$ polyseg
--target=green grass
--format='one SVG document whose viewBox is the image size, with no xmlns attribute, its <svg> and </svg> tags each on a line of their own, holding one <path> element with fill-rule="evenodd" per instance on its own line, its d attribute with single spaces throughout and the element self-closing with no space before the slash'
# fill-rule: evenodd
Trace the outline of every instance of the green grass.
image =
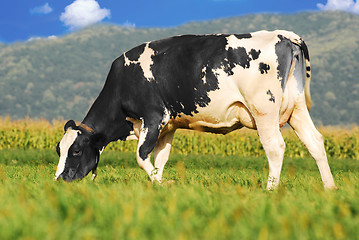
<svg viewBox="0 0 359 240">
<path fill-rule="evenodd" d="M 69 184 L 62 181 L 56 182 L 53 179 L 58 159 L 54 150 L 0 150 L 0 239 L 359 239 L 359 164 L 357 160 L 341 160 L 331 159 L 330 163 L 339 190 L 327 192 L 323 190 L 319 173 L 313 160 L 308 158 L 285 158 L 280 186 L 275 192 L 267 192 L 265 188 L 268 171 L 265 157 L 249 158 L 230 156 L 186 155 L 172 154 L 166 167 L 164 177 L 175 182 L 161 185 L 151 184 L 145 172 L 137 167 L 134 153 L 105 151 L 101 158 L 96 182 L 91 182 L 89 176 L 83 180 Z"/>
</svg>

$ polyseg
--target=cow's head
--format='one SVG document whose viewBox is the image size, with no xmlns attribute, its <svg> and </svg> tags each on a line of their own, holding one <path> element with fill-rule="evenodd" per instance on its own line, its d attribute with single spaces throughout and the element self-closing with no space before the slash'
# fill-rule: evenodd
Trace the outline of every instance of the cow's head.
<svg viewBox="0 0 359 240">
<path fill-rule="evenodd" d="M 92 170 L 96 170 L 99 159 L 100 151 L 98 144 L 98 135 L 94 134 L 91 130 L 76 125 L 74 121 L 71 120 L 66 123 L 64 128 L 65 132 L 62 139 L 58 144 L 56 149 L 59 156 L 60 157 L 55 177 L 56 180 L 60 178 L 64 179 L 66 181 L 70 182 L 76 179 L 81 179 L 85 177 Z"/>
</svg>

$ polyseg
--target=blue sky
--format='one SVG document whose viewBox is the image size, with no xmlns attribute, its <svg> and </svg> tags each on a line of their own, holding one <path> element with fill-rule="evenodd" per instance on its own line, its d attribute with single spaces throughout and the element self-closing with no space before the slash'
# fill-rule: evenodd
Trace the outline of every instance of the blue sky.
<svg viewBox="0 0 359 240">
<path fill-rule="evenodd" d="M 304 11 L 321 11 L 338 9 L 359 14 L 359 0 L 238 0 L 128 0 L 126 1 L 120 0 L 12 0 L 2 2 L 0 12 L 0 42 L 11 43 L 17 41 L 26 41 L 32 38 L 43 37 L 41 38 L 53 37 L 57 37 L 93 24 L 101 22 L 127 26 L 132 27 L 168 27 L 177 26 L 192 21 L 199 21 L 257 13 L 282 13 L 286 14 Z"/>
</svg>

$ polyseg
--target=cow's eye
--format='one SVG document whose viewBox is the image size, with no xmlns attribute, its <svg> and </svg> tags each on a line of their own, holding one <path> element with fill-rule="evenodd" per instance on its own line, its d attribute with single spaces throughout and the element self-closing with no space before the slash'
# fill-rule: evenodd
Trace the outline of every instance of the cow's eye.
<svg viewBox="0 0 359 240">
<path fill-rule="evenodd" d="M 73 152 L 73 156 L 78 157 L 76 156 L 80 156 L 82 152 L 80 151 L 82 150 L 74 150 Z"/>
</svg>

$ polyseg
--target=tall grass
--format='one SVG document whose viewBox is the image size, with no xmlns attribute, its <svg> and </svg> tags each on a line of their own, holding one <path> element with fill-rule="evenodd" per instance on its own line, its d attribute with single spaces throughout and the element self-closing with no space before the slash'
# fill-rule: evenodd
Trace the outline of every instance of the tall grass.
<svg viewBox="0 0 359 240">
<path fill-rule="evenodd" d="M 51 150 L 0 150 L 0 239 L 174 239 L 354 239 L 358 239 L 359 209 L 359 167 L 356 160 L 351 159 L 331 161 L 331 166 L 339 191 L 324 192 L 315 162 L 309 159 L 289 159 L 285 160 L 280 186 L 277 191 L 269 192 L 265 190 L 267 162 L 265 157 L 254 158 L 227 156 L 188 155 L 184 161 L 182 154 L 173 154 L 163 177 L 176 181 L 161 185 L 151 184 L 145 172 L 137 167 L 134 153 L 118 153 L 111 151 L 105 152 L 99 167 L 99 176 L 93 184 L 89 178 L 69 184 L 62 181 L 56 182 L 52 180 L 56 167 L 57 155 Z"/>
<path fill-rule="evenodd" d="M 54 150 L 57 143 L 62 138 L 64 121 L 57 121 L 50 123 L 44 120 L 37 121 L 30 119 L 15 121 L 4 117 L 0 121 L 0 239 L 221 239 L 358 239 L 359 211 L 359 183 L 358 146 L 359 132 L 358 127 L 347 128 L 319 128 L 323 134 L 332 171 L 339 191 L 324 192 L 319 172 L 314 161 L 307 157 L 307 151 L 290 129 L 281 130 L 288 145 L 279 187 L 275 192 L 266 192 L 265 187 L 268 174 L 268 164 L 255 131 L 241 130 L 224 136 L 187 131 L 178 131 L 174 141 L 171 158 L 166 167 L 164 174 L 165 182 L 161 185 L 151 184 L 146 173 L 137 167 L 135 151 L 137 141 L 111 143 L 103 154 L 99 166 L 96 182 L 91 182 L 89 177 L 69 184 L 62 181 L 57 182 L 53 180 L 58 158 Z"/>
<path fill-rule="evenodd" d="M 177 130 L 173 144 L 172 153 L 188 155 L 188 154 L 234 156 L 264 156 L 264 152 L 256 132 L 257 131 L 242 129 L 226 135 L 221 135 L 205 133 L 201 133 L 193 131 Z M 26 119 L 13 121 L 9 118 L 0 118 L 0 149 L 9 149 L 13 148 L 22 149 L 54 149 L 56 145 L 62 137 L 64 121 L 54 121 L 52 124 L 45 120 L 38 120 Z M 354 126 L 349 128 L 339 127 L 322 127 L 318 129 L 324 136 L 325 145 L 328 156 L 340 159 L 354 159 L 359 160 L 359 126 Z M 286 143 L 286 157 L 305 157 L 309 156 L 308 152 L 304 146 L 295 135 L 290 128 L 282 129 L 282 133 Z M 135 152 L 138 141 L 128 141 L 126 142 L 115 142 L 108 145 L 107 149 L 125 152 Z"/>
</svg>

